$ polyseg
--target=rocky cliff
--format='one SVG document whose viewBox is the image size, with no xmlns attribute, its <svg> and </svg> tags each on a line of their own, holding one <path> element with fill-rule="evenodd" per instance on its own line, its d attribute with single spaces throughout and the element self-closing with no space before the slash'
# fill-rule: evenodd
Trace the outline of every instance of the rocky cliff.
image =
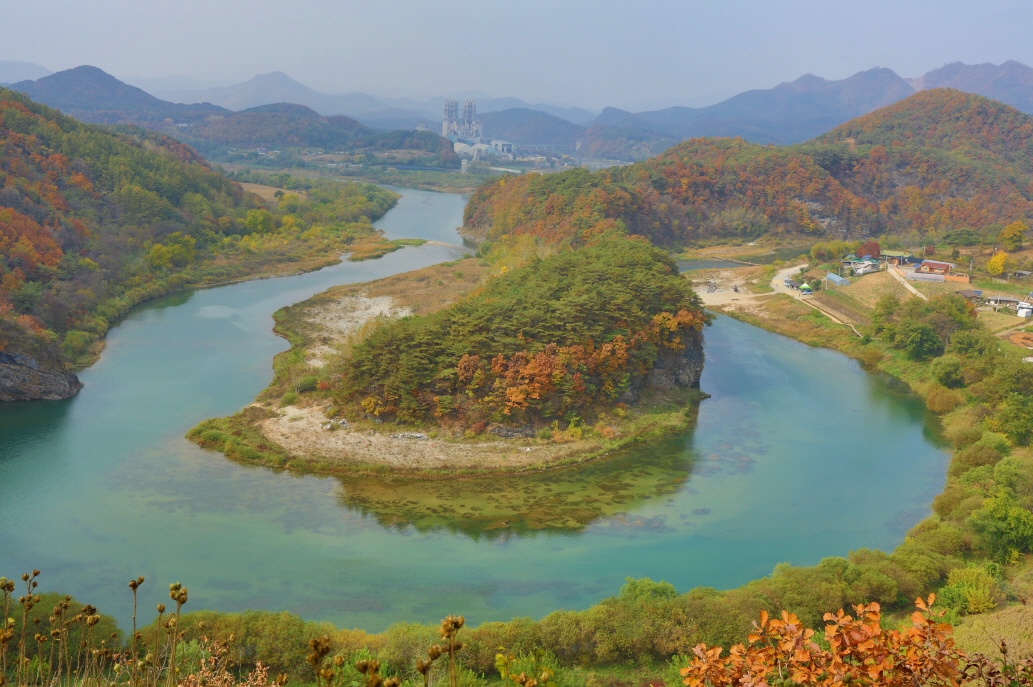
<svg viewBox="0 0 1033 687">
<path fill-rule="evenodd" d="M 698 387 L 704 364 L 704 341 L 702 332 L 687 332 L 683 334 L 685 343 L 683 348 L 675 350 L 665 348 L 661 351 L 648 374 L 643 377 L 633 378 L 629 387 L 620 397 L 620 401 L 626 403 L 636 403 L 643 388 L 647 388 L 657 391 L 668 391 L 675 388 Z"/>
<path fill-rule="evenodd" d="M 52 400 L 67 398 L 76 394 L 84 386 L 75 375 L 46 364 L 42 364 L 36 359 L 23 354 L 0 352 L 0 401 L 16 401 L 45 399 Z"/>
</svg>

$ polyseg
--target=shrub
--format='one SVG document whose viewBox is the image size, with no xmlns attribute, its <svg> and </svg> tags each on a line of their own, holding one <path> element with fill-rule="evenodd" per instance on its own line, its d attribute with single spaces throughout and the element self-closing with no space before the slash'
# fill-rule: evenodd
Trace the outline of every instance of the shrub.
<svg viewBox="0 0 1033 687">
<path fill-rule="evenodd" d="M 962 403 L 962 400 L 957 393 L 943 387 L 937 385 L 928 394 L 926 400 L 926 404 L 929 409 L 935 413 L 942 415 L 952 411 Z"/>
<path fill-rule="evenodd" d="M 989 434 L 991 438 L 982 439 L 971 445 L 956 452 L 951 461 L 948 473 L 953 476 L 959 475 L 972 468 L 987 465 L 993 466 L 1003 457 L 1004 452 L 996 438 L 1000 436 L 989 432 L 984 432 L 984 438 Z"/>
<path fill-rule="evenodd" d="M 993 498 L 987 499 L 982 508 L 972 514 L 968 523 L 979 539 L 981 545 L 997 559 L 1006 560 L 1020 553 L 1029 551 L 1033 542 L 1033 513 L 1019 505 L 1011 495 L 1003 494 Z"/>
<path fill-rule="evenodd" d="M 292 405 L 296 402 L 298 398 L 298 394 L 295 392 L 288 392 L 282 395 L 280 405 L 284 407 Z"/>
<path fill-rule="evenodd" d="M 85 353 L 94 337 L 88 332 L 71 330 L 66 333 L 62 347 L 63 353 L 70 358 L 75 358 Z"/>
<path fill-rule="evenodd" d="M 988 573 L 984 567 L 970 566 L 962 568 L 956 568 L 949 573 L 948 584 L 940 589 L 939 598 L 942 604 L 960 615 L 976 614 L 995 608 L 999 589 L 996 580 Z"/>
<path fill-rule="evenodd" d="M 868 346 L 863 351 L 861 357 L 862 363 L 869 367 L 875 367 L 878 363 L 882 361 L 883 355 L 881 350 L 875 346 Z"/>
<path fill-rule="evenodd" d="M 310 392 L 316 389 L 319 381 L 317 377 L 313 375 L 309 375 L 302 378 L 297 385 L 297 391 L 300 393 Z"/>
<path fill-rule="evenodd" d="M 949 388 L 958 388 L 964 385 L 964 377 L 962 371 L 962 363 L 959 357 L 950 353 L 933 360 L 930 366 L 930 373 L 937 382 L 943 386 Z"/>
</svg>

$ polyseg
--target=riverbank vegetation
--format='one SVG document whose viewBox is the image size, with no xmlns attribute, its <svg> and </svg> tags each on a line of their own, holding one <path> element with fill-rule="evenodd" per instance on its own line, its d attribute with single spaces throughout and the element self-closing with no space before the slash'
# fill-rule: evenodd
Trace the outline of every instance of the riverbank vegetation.
<svg viewBox="0 0 1033 687">
<path fill-rule="evenodd" d="M 375 257 L 398 247 L 382 239 L 370 223 L 394 205 L 396 195 L 371 185 L 322 181 L 313 183 L 304 197 L 284 192 L 271 203 L 261 200 L 211 168 L 190 148 L 158 134 L 128 128 L 117 134 L 77 122 L 9 90 L 0 92 L 0 316 L 5 330 L 21 329 L 20 337 L 5 337 L 5 342 L 36 341 L 20 350 L 44 347 L 71 366 L 89 364 L 108 328 L 133 306 L 145 300 L 180 289 L 261 274 L 312 269 L 334 262 L 338 254 L 351 250 L 356 257 Z"/>
</svg>

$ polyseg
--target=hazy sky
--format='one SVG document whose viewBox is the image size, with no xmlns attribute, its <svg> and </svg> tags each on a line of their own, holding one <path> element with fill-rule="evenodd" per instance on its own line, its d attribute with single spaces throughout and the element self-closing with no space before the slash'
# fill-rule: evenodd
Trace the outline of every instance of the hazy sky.
<svg viewBox="0 0 1033 687">
<path fill-rule="evenodd" d="M 477 89 L 491 95 L 596 108 L 608 105 L 637 109 L 675 104 L 704 105 L 749 88 L 766 88 L 809 72 L 833 79 L 876 66 L 890 67 L 903 76 L 915 76 L 951 61 L 999 63 L 1011 58 L 1033 66 L 1033 3 L 1028 0 L 921 0 L 682 1 L 536 0 L 169 0 L 0 0 L 0 59 L 33 62 L 54 70 L 92 63 L 120 77 L 186 75 L 201 79 L 245 80 L 258 73 L 280 70 L 324 92 L 362 91 L 382 96 L 430 96 Z"/>
</svg>

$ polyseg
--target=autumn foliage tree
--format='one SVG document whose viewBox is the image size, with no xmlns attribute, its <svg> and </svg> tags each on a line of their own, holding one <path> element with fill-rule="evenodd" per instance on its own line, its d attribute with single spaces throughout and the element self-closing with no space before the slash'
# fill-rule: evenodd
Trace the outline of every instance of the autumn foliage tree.
<svg viewBox="0 0 1033 687">
<path fill-rule="evenodd" d="M 881 248 L 878 242 L 873 240 L 869 240 L 858 247 L 855 253 L 859 256 L 869 256 L 875 258 L 881 257 Z"/>
</svg>

